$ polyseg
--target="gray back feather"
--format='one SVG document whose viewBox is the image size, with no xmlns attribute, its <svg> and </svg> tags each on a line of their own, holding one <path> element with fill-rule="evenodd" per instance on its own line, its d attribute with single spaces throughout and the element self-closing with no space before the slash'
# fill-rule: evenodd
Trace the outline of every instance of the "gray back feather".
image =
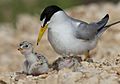
<svg viewBox="0 0 120 84">
<path fill-rule="evenodd" d="M 76 32 L 75 30 L 76 34 L 75 32 L 75 37 L 79 39 L 89 40 L 93 39 L 105 30 L 104 27 L 107 23 L 109 18 L 109 17 L 108 13 L 101 21 L 95 23 L 91 23 L 89 24 L 85 22 L 81 22 L 80 20 L 79 24 L 80 23 L 76 28 Z M 75 20 L 74 21 L 75 23 Z M 76 21 L 77 21 L 77 20 L 76 19 Z"/>
</svg>

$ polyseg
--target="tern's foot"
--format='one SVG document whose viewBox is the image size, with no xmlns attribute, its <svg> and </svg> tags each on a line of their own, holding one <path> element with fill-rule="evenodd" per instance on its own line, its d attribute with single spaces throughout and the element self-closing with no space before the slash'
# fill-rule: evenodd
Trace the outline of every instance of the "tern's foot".
<svg viewBox="0 0 120 84">
<path fill-rule="evenodd" d="M 93 59 L 91 58 L 86 58 L 88 59 L 84 59 L 84 61 L 90 62 L 93 63 Z"/>
</svg>

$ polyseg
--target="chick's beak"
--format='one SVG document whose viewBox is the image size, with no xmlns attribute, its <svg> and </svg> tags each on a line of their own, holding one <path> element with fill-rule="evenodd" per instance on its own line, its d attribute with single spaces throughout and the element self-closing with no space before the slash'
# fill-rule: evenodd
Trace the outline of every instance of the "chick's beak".
<svg viewBox="0 0 120 84">
<path fill-rule="evenodd" d="M 37 40 L 37 45 L 38 45 L 44 33 L 48 27 L 48 24 L 46 24 L 46 25 L 40 28 L 39 33 Z"/>
<path fill-rule="evenodd" d="M 22 48 L 18 48 L 19 52 L 20 51 L 24 50 Z"/>
</svg>

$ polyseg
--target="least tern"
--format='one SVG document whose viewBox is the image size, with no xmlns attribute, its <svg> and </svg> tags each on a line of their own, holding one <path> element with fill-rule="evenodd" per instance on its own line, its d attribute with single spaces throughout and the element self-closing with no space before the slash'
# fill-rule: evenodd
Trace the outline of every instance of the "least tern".
<svg viewBox="0 0 120 84">
<path fill-rule="evenodd" d="M 46 58 L 42 55 L 34 52 L 33 50 L 33 46 L 30 42 L 26 41 L 24 41 L 20 43 L 18 50 L 25 56 L 26 60 L 24 61 L 23 68 L 23 73 L 33 75 L 39 75 L 43 73 L 47 73 L 49 69 L 48 64 L 48 62 Z"/>
<path fill-rule="evenodd" d="M 39 32 L 38 40 L 37 41 L 37 46 L 41 39 L 46 29 L 48 28 L 48 39 L 54 50 L 59 54 L 65 56 L 75 56 L 83 54 L 85 54 L 86 58 L 90 58 L 89 51 L 95 48 L 97 43 L 98 39 L 105 30 L 111 26 L 115 24 L 120 23 L 120 21 L 114 23 L 106 26 L 107 22 L 108 22 L 109 16 L 108 14 L 104 15 L 106 16 L 100 20 L 101 21 L 91 23 L 87 24 L 89 23 L 79 20 L 75 19 L 67 15 L 60 7 L 53 5 L 46 7 L 41 14 L 40 19 L 43 23 L 43 24 Z"/>
</svg>

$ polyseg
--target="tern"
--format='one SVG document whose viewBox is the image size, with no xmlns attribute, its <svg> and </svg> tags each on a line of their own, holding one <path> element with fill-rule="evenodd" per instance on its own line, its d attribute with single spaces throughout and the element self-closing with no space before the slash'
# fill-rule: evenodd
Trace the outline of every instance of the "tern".
<svg viewBox="0 0 120 84">
<path fill-rule="evenodd" d="M 107 13 L 100 21 L 96 22 L 89 23 L 76 19 L 75 19 L 67 15 L 64 11 L 64 10 L 59 7 L 55 5 L 51 5 L 47 7 L 43 10 L 43 11 L 40 16 L 40 19 L 43 23 L 40 29 L 39 34 L 37 41 L 37 46 L 41 39 L 46 29 L 48 28 L 48 39 L 51 45 L 55 51 L 59 54 L 63 56 L 75 56 L 83 54 L 85 55 L 85 61 L 88 58 L 90 58 L 89 51 L 95 48 L 97 44 L 99 38 L 103 33 L 103 32 L 111 26 L 115 24 L 120 23 L 120 21 L 118 21 L 109 25 L 106 25 L 109 19 L 109 15 Z"/>
<path fill-rule="evenodd" d="M 23 64 L 23 73 L 30 75 L 35 75 L 33 76 L 39 75 L 45 73 L 47 73 L 49 69 L 48 64 L 48 60 L 42 55 L 34 52 L 33 50 L 33 46 L 30 42 L 26 41 L 24 41 L 20 43 L 19 46 L 18 50 L 24 55 L 26 59 Z"/>
</svg>

